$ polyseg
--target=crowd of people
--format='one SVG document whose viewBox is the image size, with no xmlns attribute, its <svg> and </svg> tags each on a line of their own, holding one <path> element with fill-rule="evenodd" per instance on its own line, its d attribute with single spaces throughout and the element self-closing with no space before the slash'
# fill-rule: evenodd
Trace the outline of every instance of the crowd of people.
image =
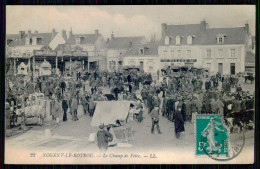
<svg viewBox="0 0 260 169">
<path fill-rule="evenodd" d="M 25 103 L 29 99 L 29 95 L 35 93 L 43 93 L 45 98 L 51 101 L 50 107 L 52 118 L 58 122 L 61 119 L 66 122 L 68 118 L 67 112 L 71 115 L 71 120 L 78 121 L 78 111 L 79 105 L 82 105 L 84 114 L 92 117 L 95 111 L 96 101 L 115 100 L 131 100 L 138 103 L 132 107 L 133 111 L 129 111 L 129 115 L 128 120 L 135 118 L 141 123 L 143 119 L 143 113 L 146 108 L 152 120 L 151 133 L 154 133 L 154 126 L 157 127 L 158 133 L 162 133 L 159 126 L 159 114 L 175 124 L 175 134 L 178 139 L 185 130 L 185 123 L 192 121 L 192 114 L 218 114 L 224 117 L 234 116 L 234 114 L 243 112 L 253 108 L 254 95 L 243 90 L 236 76 L 224 76 L 219 74 L 211 75 L 208 71 L 193 68 L 189 70 L 172 71 L 168 70 L 163 72 L 159 70 L 155 76 L 136 69 L 127 70 L 115 72 L 103 72 L 96 70 L 89 72 L 78 72 L 76 77 L 65 77 L 56 75 L 51 77 L 43 76 L 37 78 L 35 83 L 31 83 L 31 79 L 17 78 L 11 78 L 7 79 L 6 92 L 6 101 L 9 105 L 9 107 L 17 107 L 21 104 Z M 252 115 L 248 117 L 246 123 L 252 119 Z M 102 93 L 105 88 L 111 92 Z M 138 108 L 138 113 L 133 110 Z M 16 111 L 12 108 L 11 113 Z M 22 101 L 19 96 L 23 96 Z M 227 107 L 232 104 L 232 108 Z"/>
</svg>

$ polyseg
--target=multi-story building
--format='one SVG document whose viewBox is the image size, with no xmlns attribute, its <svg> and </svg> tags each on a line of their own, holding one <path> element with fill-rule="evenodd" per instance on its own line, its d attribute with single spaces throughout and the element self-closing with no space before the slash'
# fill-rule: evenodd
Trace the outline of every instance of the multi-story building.
<svg viewBox="0 0 260 169">
<path fill-rule="evenodd" d="M 154 73 L 159 69 L 159 64 L 158 66 L 159 61 L 158 54 L 158 43 L 146 43 L 148 44 L 138 45 L 134 45 L 126 51 L 123 57 L 123 65 L 126 66 L 136 66 L 138 67 L 145 72 Z"/>
<path fill-rule="evenodd" d="M 42 51 L 47 49 L 51 50 L 49 46 L 50 42 L 54 45 L 56 43 L 52 43 L 52 41 L 57 41 L 56 39 L 59 37 L 57 32 L 53 29 L 54 30 L 50 33 L 38 33 L 40 32 L 36 31 L 33 33 L 29 30 L 26 34 L 25 31 L 20 31 L 19 34 L 7 35 L 6 38 L 6 59 L 12 62 L 11 66 L 13 70 L 13 73 L 16 74 L 17 72 L 17 66 L 21 64 L 23 62 L 28 68 L 28 73 L 29 71 L 34 70 L 35 72 L 36 64 L 41 62 L 45 59 L 46 59 L 51 62 L 53 62 L 52 64 L 53 68 L 57 67 L 57 61 L 55 65 L 55 60 L 54 58 L 48 56 L 55 56 L 56 54 L 52 52 L 45 53 L 46 55 L 43 56 L 38 54 L 40 54 L 40 53 L 35 51 Z M 45 52 L 41 52 L 41 53 L 42 54 Z M 38 56 L 36 57 L 37 54 Z"/>
<path fill-rule="evenodd" d="M 68 44 L 71 48 L 72 52 L 74 52 L 75 57 L 76 56 L 75 54 L 84 52 L 86 55 L 85 62 L 84 63 L 82 62 L 83 65 L 88 64 L 87 68 L 97 68 L 97 67 L 102 70 L 106 69 L 106 67 L 105 54 L 107 45 L 106 42 L 103 37 L 99 32 L 97 29 L 94 34 L 73 34 L 72 30 L 70 30 L 69 35 L 69 37 L 66 43 L 67 46 Z"/>
<path fill-rule="evenodd" d="M 160 66 L 163 67 L 166 65 L 171 66 L 181 66 L 207 68 L 214 73 L 218 72 L 222 74 L 233 74 L 245 71 L 245 60 L 247 52 L 251 52 L 252 46 L 251 48 L 252 42 L 251 35 L 248 23 L 244 27 L 226 28 L 209 28 L 207 21 L 203 21 L 199 24 L 175 25 L 168 25 L 164 23 L 162 25 L 162 38 L 158 50 L 160 62 Z"/>
<path fill-rule="evenodd" d="M 125 52 L 133 46 L 136 45 L 142 45 L 147 44 L 147 42 L 144 36 L 130 37 L 114 37 L 114 34 L 112 33 L 110 38 L 107 43 L 108 44 L 107 49 L 106 55 L 107 57 L 107 67 L 108 71 L 111 71 L 120 70 L 124 64 L 123 63 L 123 59 Z"/>
</svg>

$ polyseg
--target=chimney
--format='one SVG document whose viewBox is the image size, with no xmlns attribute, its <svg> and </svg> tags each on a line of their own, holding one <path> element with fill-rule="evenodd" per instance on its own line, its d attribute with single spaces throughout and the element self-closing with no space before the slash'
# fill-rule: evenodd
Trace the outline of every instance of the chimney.
<svg viewBox="0 0 260 169">
<path fill-rule="evenodd" d="M 36 31 L 35 29 L 35 33 L 38 33 L 37 29 Z"/>
<path fill-rule="evenodd" d="M 62 30 L 62 36 L 66 42 L 67 38 L 66 30 Z"/>
<path fill-rule="evenodd" d="M 111 40 L 114 39 L 114 33 L 112 32 L 111 36 Z"/>
<path fill-rule="evenodd" d="M 56 32 L 54 28 L 52 30 L 52 38 L 55 36 Z"/>
<path fill-rule="evenodd" d="M 248 36 L 249 34 L 249 24 L 247 22 L 245 25 L 245 29 Z"/>
<path fill-rule="evenodd" d="M 69 32 L 69 38 L 72 37 L 73 34 L 72 29 L 72 27 Z"/>
<path fill-rule="evenodd" d="M 97 38 L 99 34 L 99 31 L 97 30 L 95 30 L 95 37 Z"/>
<path fill-rule="evenodd" d="M 166 34 L 167 26 L 167 24 L 166 23 L 162 23 L 161 25 L 162 29 L 162 38 L 161 36 L 162 40 L 163 40 Z"/>
<path fill-rule="evenodd" d="M 203 32 L 207 31 L 205 30 L 208 29 L 208 24 L 205 19 L 202 21 L 201 22 L 201 31 Z"/>
<path fill-rule="evenodd" d="M 20 39 L 22 39 L 25 33 L 25 31 L 19 31 L 20 37 Z"/>
</svg>

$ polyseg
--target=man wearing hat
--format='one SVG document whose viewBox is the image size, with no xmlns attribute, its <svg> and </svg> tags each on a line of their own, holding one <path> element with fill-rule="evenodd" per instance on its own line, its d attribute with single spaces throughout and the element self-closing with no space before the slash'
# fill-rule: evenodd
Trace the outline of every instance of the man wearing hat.
<svg viewBox="0 0 260 169">
<path fill-rule="evenodd" d="M 104 129 L 104 124 L 103 124 L 99 126 L 100 130 L 97 133 L 97 138 L 98 148 L 101 150 L 99 151 L 103 151 L 106 152 L 108 147 L 108 142 L 111 142 L 113 139 L 113 135 Z"/>
</svg>

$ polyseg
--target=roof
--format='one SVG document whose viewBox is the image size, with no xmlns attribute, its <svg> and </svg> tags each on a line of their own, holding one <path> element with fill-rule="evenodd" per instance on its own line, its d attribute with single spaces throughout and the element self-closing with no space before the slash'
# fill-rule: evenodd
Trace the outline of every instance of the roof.
<svg viewBox="0 0 260 169">
<path fill-rule="evenodd" d="M 220 34 L 225 34 L 226 36 L 224 39 L 224 44 L 244 44 L 245 42 L 246 32 L 244 27 L 239 27 L 235 28 L 218 28 L 208 29 L 204 32 L 199 34 L 198 38 L 195 37 L 195 42 L 202 45 L 213 45 L 217 43 L 216 38 L 217 35 Z"/>
<path fill-rule="evenodd" d="M 31 37 L 42 38 L 42 39 L 38 45 L 49 45 L 49 44 L 55 36 L 57 35 L 57 33 L 56 31 L 54 36 L 54 37 L 53 37 L 52 33 L 31 33 Z M 12 42 L 9 43 L 10 48 L 11 47 L 18 46 L 24 46 L 25 44 L 26 39 L 28 36 L 28 34 L 24 34 L 23 38 L 21 40 L 19 33 L 18 36 L 14 35 L 9 35 L 11 34 L 7 35 L 6 36 L 6 37 L 11 38 L 11 37 L 14 38 Z"/>
<path fill-rule="evenodd" d="M 246 55 L 245 59 L 245 63 L 255 63 L 255 54 L 254 54 L 251 52 L 247 52 Z"/>
<path fill-rule="evenodd" d="M 171 46 L 176 44 L 175 38 L 178 36 L 182 37 L 181 38 L 181 44 L 187 44 L 187 37 L 189 36 L 193 36 L 192 43 L 192 44 L 207 45 L 213 45 L 217 44 L 217 35 L 221 34 L 225 34 L 224 44 L 244 44 L 245 42 L 246 32 L 245 27 L 224 28 L 208 28 L 204 31 L 201 30 L 201 24 L 189 24 L 185 25 L 167 25 L 165 32 L 165 36 L 169 36 L 170 38 L 170 42 Z M 162 39 L 161 43 L 164 43 L 164 39 Z"/>
<path fill-rule="evenodd" d="M 197 34 L 201 31 L 201 25 L 199 24 L 188 24 L 186 25 L 167 25 L 166 32 L 165 30 L 165 35 L 173 39 L 171 41 L 170 39 L 170 44 L 174 44 L 176 43 L 175 40 L 176 37 L 179 36 L 181 37 L 181 43 L 186 44 L 187 44 L 187 37 L 189 36 L 193 36 L 193 34 L 196 38 Z M 164 40 L 163 41 L 164 43 Z"/>
<path fill-rule="evenodd" d="M 141 44 L 141 43 L 144 38 L 144 36 L 137 36 L 135 37 L 113 37 L 113 38 L 109 40 L 108 44 L 108 48 L 119 49 L 125 49 L 131 47 L 130 43 L 131 41 L 132 45 L 136 45 Z"/>
<path fill-rule="evenodd" d="M 70 44 L 71 45 L 76 44 L 76 38 L 81 37 L 81 41 L 80 44 L 94 44 L 96 41 L 98 37 L 102 35 L 97 36 L 94 34 L 74 34 L 70 37 L 69 37 L 66 43 L 66 44 Z"/>
<path fill-rule="evenodd" d="M 19 34 L 6 34 L 6 39 L 17 39 L 21 36 Z"/>
<path fill-rule="evenodd" d="M 134 45 L 129 49 L 125 52 L 124 56 L 137 56 L 158 55 L 158 48 L 159 44 L 157 43 L 147 43 L 149 44 L 141 45 Z M 144 49 L 144 54 L 142 54 L 140 53 L 140 49 Z"/>
</svg>

